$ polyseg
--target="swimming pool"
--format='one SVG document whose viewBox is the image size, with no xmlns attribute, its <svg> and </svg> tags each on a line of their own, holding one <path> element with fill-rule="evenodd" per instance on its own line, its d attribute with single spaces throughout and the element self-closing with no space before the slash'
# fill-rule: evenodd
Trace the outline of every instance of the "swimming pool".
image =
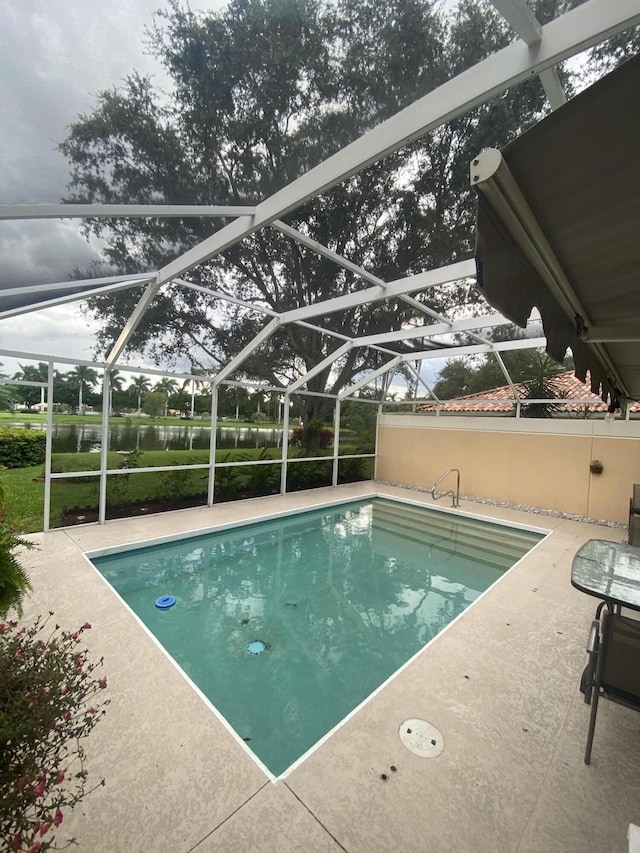
<svg viewBox="0 0 640 853">
<path fill-rule="evenodd" d="M 542 538 L 542 534 L 428 509 L 407 503 L 375 498 L 310 511 L 103 556 L 93 556 L 91 561 L 252 751 L 275 776 L 280 775 L 394 673 Z"/>
</svg>

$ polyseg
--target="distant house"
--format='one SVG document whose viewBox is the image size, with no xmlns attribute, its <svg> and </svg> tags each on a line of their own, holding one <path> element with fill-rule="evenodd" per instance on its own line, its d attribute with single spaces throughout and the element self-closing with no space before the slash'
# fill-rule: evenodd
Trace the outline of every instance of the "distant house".
<svg viewBox="0 0 640 853">
<path fill-rule="evenodd" d="M 417 407 L 417 412 L 448 414 L 470 414 L 506 416 L 514 415 L 516 407 L 513 390 L 509 385 L 506 385 L 476 393 L 459 397 L 439 404 L 435 402 L 423 404 Z M 571 370 L 554 377 L 553 381 L 559 391 L 559 398 L 553 400 L 557 416 L 581 416 L 586 418 L 599 414 L 607 414 L 607 405 L 599 397 L 591 392 L 589 386 L 579 381 Z M 522 398 L 522 403 L 528 402 L 524 399 L 525 389 L 524 383 L 514 383 L 514 387 Z M 640 413 L 640 403 L 634 402 L 629 405 L 631 417 Z"/>
</svg>

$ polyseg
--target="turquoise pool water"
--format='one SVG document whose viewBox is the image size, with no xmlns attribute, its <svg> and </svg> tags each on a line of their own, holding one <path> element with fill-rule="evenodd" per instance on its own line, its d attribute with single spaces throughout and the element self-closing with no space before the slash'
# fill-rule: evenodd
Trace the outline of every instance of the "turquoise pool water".
<svg viewBox="0 0 640 853">
<path fill-rule="evenodd" d="M 541 538 L 541 534 L 490 524 L 380 498 L 308 512 L 93 559 L 93 563 L 273 774 L 278 776 L 479 596 Z M 172 595 L 177 601 L 170 607 L 156 608 L 155 601 Z"/>
</svg>

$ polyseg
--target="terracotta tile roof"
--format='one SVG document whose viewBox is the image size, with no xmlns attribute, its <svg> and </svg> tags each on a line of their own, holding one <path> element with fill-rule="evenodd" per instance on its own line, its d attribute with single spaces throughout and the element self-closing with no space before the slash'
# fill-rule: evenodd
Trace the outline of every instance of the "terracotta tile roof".
<svg viewBox="0 0 640 853">
<path fill-rule="evenodd" d="M 513 394 L 510 386 L 506 385 L 485 391 L 463 396 L 441 403 L 439 409 L 441 413 L 488 413 L 507 414 L 514 411 Z M 596 395 L 591 392 L 588 386 L 578 380 L 571 370 L 555 376 L 554 381 L 564 396 L 555 402 L 559 414 L 579 413 L 584 414 L 586 405 L 589 413 L 606 413 L 607 405 Z M 438 408 L 438 403 L 428 403 L 417 407 L 418 412 L 435 412 Z M 632 413 L 640 412 L 640 403 L 632 403 L 629 408 Z M 524 383 L 513 383 L 520 394 L 524 394 Z M 579 401 L 589 400 L 587 404 Z"/>
</svg>

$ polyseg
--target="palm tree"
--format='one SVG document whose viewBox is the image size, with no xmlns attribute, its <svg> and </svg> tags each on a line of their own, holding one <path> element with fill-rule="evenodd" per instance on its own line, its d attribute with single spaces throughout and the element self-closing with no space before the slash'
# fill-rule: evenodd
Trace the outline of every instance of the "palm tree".
<svg viewBox="0 0 640 853">
<path fill-rule="evenodd" d="M 78 413 L 82 415 L 84 411 L 83 402 L 83 391 L 94 387 L 98 381 L 98 374 L 95 369 L 82 365 L 78 365 L 75 369 L 67 374 L 67 380 L 70 387 L 78 389 Z"/>
<path fill-rule="evenodd" d="M 544 353 L 533 351 L 530 355 L 529 363 L 523 370 L 523 379 L 524 393 L 522 394 L 523 404 L 521 411 L 522 417 L 543 418 L 551 418 L 558 412 L 562 410 L 561 404 L 556 404 L 552 402 L 536 403 L 524 403 L 524 401 L 539 399 L 551 400 L 565 398 L 566 394 L 556 381 L 558 374 L 566 370 L 564 364 L 556 362 Z"/>
<path fill-rule="evenodd" d="M 24 381 L 47 383 L 49 370 L 47 362 L 39 362 L 38 365 L 27 365 L 19 364 L 20 370 L 14 374 L 13 379 Z M 42 408 L 44 403 L 45 391 L 44 387 L 39 388 L 35 387 L 24 386 L 21 390 L 21 395 L 29 410 L 37 402 L 39 397 Z"/>
<path fill-rule="evenodd" d="M 160 392 L 165 395 L 165 411 L 164 416 L 167 417 L 168 411 L 168 405 L 169 397 L 176 392 L 178 385 L 177 380 L 165 377 L 154 385 L 154 391 Z"/>
<path fill-rule="evenodd" d="M 115 369 L 108 372 L 109 388 L 109 415 L 113 415 L 112 402 L 112 397 L 114 392 L 121 392 L 124 379 L 119 370 Z"/>
<path fill-rule="evenodd" d="M 190 410 L 190 418 L 192 421 L 194 417 L 195 397 L 196 389 L 201 387 L 203 381 L 193 378 L 184 380 L 182 387 L 182 390 L 190 392 L 191 399 Z M 194 372 L 192 368 L 192 373 Z"/>
<path fill-rule="evenodd" d="M 141 411 L 141 403 L 143 394 L 151 389 L 151 381 L 145 375 L 137 375 L 132 378 L 129 390 L 133 389 L 137 396 L 137 414 L 140 415 Z"/>
</svg>

